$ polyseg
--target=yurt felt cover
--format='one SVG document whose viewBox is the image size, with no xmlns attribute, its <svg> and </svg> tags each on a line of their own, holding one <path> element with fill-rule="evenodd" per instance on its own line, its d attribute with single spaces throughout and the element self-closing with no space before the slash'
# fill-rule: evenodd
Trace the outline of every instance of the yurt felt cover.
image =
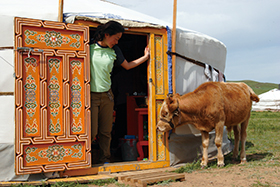
<svg viewBox="0 0 280 187">
<path fill-rule="evenodd" d="M 278 89 L 273 89 L 269 91 L 261 94 L 259 95 L 260 101 L 258 103 L 254 102 L 253 101 L 252 110 L 255 111 L 280 111 L 280 90 Z"/>
</svg>

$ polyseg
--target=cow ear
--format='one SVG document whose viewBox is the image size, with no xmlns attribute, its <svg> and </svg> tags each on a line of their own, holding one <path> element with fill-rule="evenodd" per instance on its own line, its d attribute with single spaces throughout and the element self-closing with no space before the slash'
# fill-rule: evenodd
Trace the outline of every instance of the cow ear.
<svg viewBox="0 0 280 187">
<path fill-rule="evenodd" d="M 174 94 L 170 94 L 170 92 L 167 96 L 167 99 L 169 99 L 171 103 L 172 102 L 176 99 L 175 98 L 177 99 L 178 98 L 180 98 L 180 94 L 176 93 Z"/>
<path fill-rule="evenodd" d="M 168 109 L 171 113 L 172 112 L 175 110 L 176 110 L 177 106 L 177 98 L 175 97 L 169 97 L 167 100 Z"/>
<path fill-rule="evenodd" d="M 166 100 L 166 101 L 168 105 L 173 103 L 174 101 L 173 94 L 168 94 Z"/>
<path fill-rule="evenodd" d="M 167 96 L 167 98 L 173 97 L 173 94 L 172 93 L 168 93 Z"/>
</svg>

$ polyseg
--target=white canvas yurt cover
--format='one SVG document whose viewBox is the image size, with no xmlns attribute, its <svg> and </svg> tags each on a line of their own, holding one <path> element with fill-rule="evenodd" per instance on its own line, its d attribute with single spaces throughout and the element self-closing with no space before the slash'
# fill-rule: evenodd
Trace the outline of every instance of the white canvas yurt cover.
<svg viewBox="0 0 280 187">
<path fill-rule="evenodd" d="M 258 103 L 254 102 L 253 101 L 252 110 L 255 111 L 280 111 L 280 90 L 278 89 L 273 89 L 269 91 L 259 95 L 260 101 Z"/>
<path fill-rule="evenodd" d="M 1 35 L 0 44 L 0 90 L 1 94 L 0 99 L 0 158 L 1 162 L 0 167 L 0 181 L 21 180 L 27 180 L 29 175 L 16 176 L 14 172 L 14 165 L 15 121 L 15 102 L 14 93 L 15 89 L 14 48 L 14 21 L 15 17 L 31 18 L 36 19 L 54 21 L 58 21 L 58 10 L 59 0 L 40 1 L 36 0 L 27 0 L 29 1 L 15 0 L 8 1 L 0 0 L 1 9 L 0 14 L 0 31 Z M 177 56 L 176 60 L 175 74 L 176 82 L 172 83 L 171 76 L 171 70 L 169 70 L 169 82 L 176 85 L 176 93 L 183 94 L 192 91 L 202 83 L 208 81 L 224 81 L 223 74 L 225 69 L 226 53 L 226 48 L 224 44 L 218 40 L 204 34 L 182 28 L 177 28 L 176 47 L 176 52 L 181 55 L 188 58 L 184 58 Z M 65 0 L 64 3 L 63 13 L 65 22 L 71 23 L 76 19 L 90 19 L 101 23 L 110 19 L 114 19 L 121 22 L 124 26 L 135 27 L 143 27 L 164 28 L 168 30 L 170 39 L 167 43 L 171 44 L 170 29 L 171 24 L 126 8 L 101 0 L 81 0 L 77 1 L 71 0 Z M 185 125 L 170 138 L 171 164 L 176 164 L 182 161 L 189 161 L 188 152 L 193 152 L 201 144 L 200 140 L 199 133 L 191 126 Z M 230 151 L 229 143 L 225 135 L 224 142 L 225 152 Z M 180 148 L 184 147 L 186 153 L 182 154 L 182 150 L 175 148 L 179 141 Z M 188 145 L 195 145 L 196 147 L 192 150 Z M 191 142 L 193 137 L 198 137 L 196 141 Z M 182 143 L 182 141 L 189 141 L 191 144 Z M 170 69 L 173 68 L 170 61 Z M 200 67 L 196 62 L 200 62 Z"/>
</svg>

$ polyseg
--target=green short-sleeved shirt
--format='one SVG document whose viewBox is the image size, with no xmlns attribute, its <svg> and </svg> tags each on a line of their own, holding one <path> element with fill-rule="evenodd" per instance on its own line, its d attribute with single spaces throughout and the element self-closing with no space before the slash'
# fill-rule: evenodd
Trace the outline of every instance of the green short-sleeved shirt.
<svg viewBox="0 0 280 187">
<path fill-rule="evenodd" d="M 99 46 L 98 43 L 97 43 L 90 45 L 90 61 L 91 61 L 90 65 L 90 69 L 91 83 L 90 81 L 91 92 L 104 92 L 108 91 L 111 87 L 111 73 L 114 65 L 114 61 L 115 61 L 117 65 L 121 65 L 125 59 L 119 47 L 115 45 L 113 48 Z"/>
<path fill-rule="evenodd" d="M 105 92 L 109 90 L 111 86 L 111 81 L 110 74 L 112 70 L 114 63 L 115 58 L 116 60 L 116 55 L 115 51 L 111 48 L 107 47 L 106 48 L 102 47 L 97 44 L 92 44 L 90 47 L 90 55 L 91 61 L 90 66 L 91 76 L 91 80 L 90 84 L 91 88 L 91 92 Z"/>
</svg>

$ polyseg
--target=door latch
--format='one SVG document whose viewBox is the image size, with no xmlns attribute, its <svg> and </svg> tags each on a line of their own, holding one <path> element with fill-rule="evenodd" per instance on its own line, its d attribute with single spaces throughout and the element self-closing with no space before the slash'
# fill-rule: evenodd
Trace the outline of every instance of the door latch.
<svg viewBox="0 0 280 187">
<path fill-rule="evenodd" d="M 35 48 L 27 47 L 19 47 L 18 46 L 17 51 L 22 52 L 28 52 L 28 57 L 30 57 L 30 53 L 33 52 L 35 52 L 34 49 Z M 37 49 L 36 51 L 39 52 L 45 52 L 41 49 Z"/>
</svg>

